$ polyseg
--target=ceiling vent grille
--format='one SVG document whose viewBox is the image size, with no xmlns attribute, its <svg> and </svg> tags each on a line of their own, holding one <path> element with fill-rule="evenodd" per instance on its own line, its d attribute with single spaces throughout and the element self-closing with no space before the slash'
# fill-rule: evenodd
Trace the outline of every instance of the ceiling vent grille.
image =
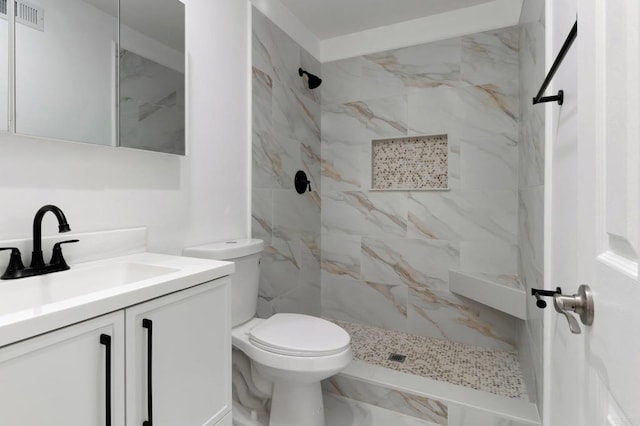
<svg viewBox="0 0 640 426">
<path fill-rule="evenodd" d="M 20 23 L 41 31 L 44 31 L 44 10 L 41 6 L 22 0 L 15 1 L 16 15 L 16 22 Z M 6 19 L 8 11 L 8 0 L 0 0 L 0 17 Z"/>
</svg>

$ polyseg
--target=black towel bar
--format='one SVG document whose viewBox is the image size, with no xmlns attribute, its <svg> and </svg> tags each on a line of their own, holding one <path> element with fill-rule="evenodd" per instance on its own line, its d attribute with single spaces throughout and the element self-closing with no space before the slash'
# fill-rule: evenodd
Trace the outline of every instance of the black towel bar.
<svg viewBox="0 0 640 426">
<path fill-rule="evenodd" d="M 543 83 L 537 95 L 533 99 L 533 104 L 548 102 L 557 101 L 559 105 L 563 105 L 564 93 L 561 89 L 556 96 L 543 96 L 547 88 L 576 38 L 577 36 L 577 21 L 576 21 L 556 58 Z"/>
</svg>

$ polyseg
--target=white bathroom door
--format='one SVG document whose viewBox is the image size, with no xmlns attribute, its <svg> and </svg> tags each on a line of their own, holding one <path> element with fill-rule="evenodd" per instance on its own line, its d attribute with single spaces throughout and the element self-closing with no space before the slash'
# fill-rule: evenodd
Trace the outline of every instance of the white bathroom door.
<svg viewBox="0 0 640 426">
<path fill-rule="evenodd" d="M 545 426 L 615 426 L 640 425 L 640 284 L 638 276 L 640 240 L 640 6 L 636 0 L 579 0 L 577 4 L 578 40 L 555 84 L 556 89 L 569 88 L 569 95 L 565 105 L 549 107 L 548 181 L 547 231 L 547 288 L 560 286 L 565 294 L 574 294 L 580 284 L 588 284 L 594 293 L 595 317 L 592 327 L 581 325 L 582 335 L 570 334 L 566 319 L 550 308 L 545 314 L 545 341 L 547 348 L 545 359 L 544 414 Z M 576 2 L 572 11 L 554 1 L 546 3 L 551 7 L 554 53 L 563 34 L 554 34 L 563 27 L 569 28 L 576 16 Z"/>
</svg>

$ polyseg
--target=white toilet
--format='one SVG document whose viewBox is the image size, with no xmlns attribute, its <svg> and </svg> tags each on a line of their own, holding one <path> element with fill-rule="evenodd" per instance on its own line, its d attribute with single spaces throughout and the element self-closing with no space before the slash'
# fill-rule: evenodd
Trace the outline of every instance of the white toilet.
<svg viewBox="0 0 640 426">
<path fill-rule="evenodd" d="M 231 261 L 235 262 L 235 272 L 232 278 L 232 344 L 251 359 L 253 369 L 273 386 L 269 426 L 325 426 L 323 403 L 320 382 L 344 369 L 352 359 L 350 336 L 339 326 L 320 318 L 297 314 L 276 314 L 266 320 L 255 317 L 258 297 L 259 275 L 259 260 L 264 245 L 261 239 L 244 239 L 210 244 L 184 249 L 185 256 Z"/>
</svg>

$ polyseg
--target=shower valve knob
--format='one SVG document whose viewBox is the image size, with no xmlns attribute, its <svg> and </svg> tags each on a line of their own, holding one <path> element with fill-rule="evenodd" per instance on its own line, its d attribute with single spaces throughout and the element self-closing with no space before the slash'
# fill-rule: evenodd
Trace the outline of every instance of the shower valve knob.
<svg viewBox="0 0 640 426">
<path fill-rule="evenodd" d="M 299 194 L 303 194 L 308 190 L 310 193 L 311 189 L 311 183 L 307 176 L 305 172 L 300 170 L 295 174 L 294 182 L 296 190 Z"/>
</svg>

